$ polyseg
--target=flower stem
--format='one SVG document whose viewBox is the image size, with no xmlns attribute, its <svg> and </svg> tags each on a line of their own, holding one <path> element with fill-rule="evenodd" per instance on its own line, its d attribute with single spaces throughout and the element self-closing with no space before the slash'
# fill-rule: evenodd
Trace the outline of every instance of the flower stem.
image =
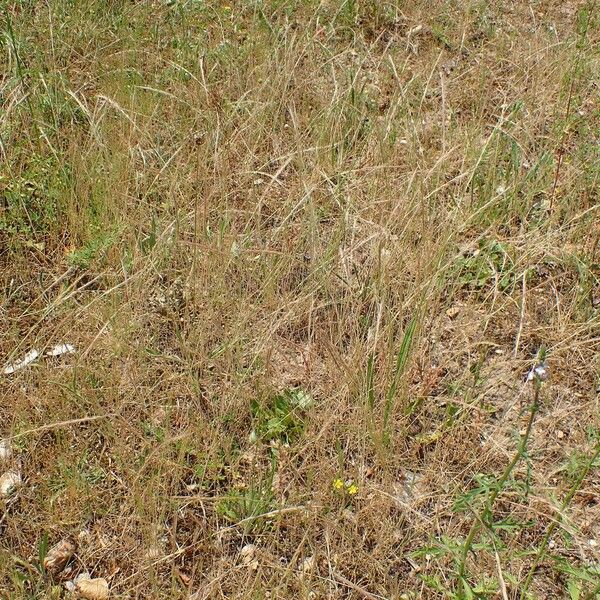
<svg viewBox="0 0 600 600">
<path fill-rule="evenodd" d="M 481 519 L 475 519 L 472 525 L 464 544 L 458 571 L 458 575 L 459 581 L 466 585 L 465 576 L 466 561 L 476 535 L 480 529 L 481 523 L 487 523 L 492 519 L 494 503 L 504 487 L 513 470 L 524 454 L 530 437 L 534 422 L 539 406 L 539 398 L 541 387 L 541 383 L 538 379 L 534 379 L 534 399 L 530 409 L 527 425 L 524 435 L 522 435 L 515 455 L 505 469 L 493 490 L 489 496 L 482 514 Z"/>
</svg>

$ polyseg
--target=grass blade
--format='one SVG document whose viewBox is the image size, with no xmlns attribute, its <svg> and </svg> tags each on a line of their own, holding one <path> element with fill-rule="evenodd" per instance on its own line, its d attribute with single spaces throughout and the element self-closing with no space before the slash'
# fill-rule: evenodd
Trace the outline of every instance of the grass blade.
<svg viewBox="0 0 600 600">
<path fill-rule="evenodd" d="M 389 443 L 389 432 L 388 430 L 389 420 L 394 404 L 395 399 L 397 392 L 399 380 L 406 366 L 411 348 L 417 322 L 414 316 L 409 322 L 405 331 L 397 357 L 392 382 L 387 393 L 384 411 L 383 426 L 383 437 L 385 444 Z"/>
</svg>

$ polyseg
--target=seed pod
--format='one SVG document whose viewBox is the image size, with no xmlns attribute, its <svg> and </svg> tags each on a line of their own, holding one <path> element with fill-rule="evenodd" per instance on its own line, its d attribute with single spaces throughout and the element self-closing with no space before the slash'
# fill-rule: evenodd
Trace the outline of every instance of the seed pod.
<svg viewBox="0 0 600 600">
<path fill-rule="evenodd" d="M 109 596 L 109 590 L 107 581 L 103 578 L 98 578 L 96 579 L 82 579 L 77 582 L 76 589 L 79 595 L 86 600 L 106 600 Z"/>
<path fill-rule="evenodd" d="M 74 543 L 68 540 L 62 540 L 53 546 L 48 552 L 44 560 L 44 568 L 48 571 L 58 573 L 64 568 L 74 553 L 76 548 Z"/>
<path fill-rule="evenodd" d="M 5 497 L 9 496 L 22 484 L 22 479 L 20 473 L 16 471 L 11 470 L 3 474 L 0 478 L 0 496 Z"/>
</svg>

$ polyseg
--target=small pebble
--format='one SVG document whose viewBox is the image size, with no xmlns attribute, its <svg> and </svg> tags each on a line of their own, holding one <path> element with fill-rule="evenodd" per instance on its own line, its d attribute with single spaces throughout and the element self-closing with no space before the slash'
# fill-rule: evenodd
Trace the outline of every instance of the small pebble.
<svg viewBox="0 0 600 600">
<path fill-rule="evenodd" d="M 108 582 L 103 578 L 97 578 L 95 579 L 80 579 L 75 586 L 78 593 L 81 597 L 90 600 L 106 600 L 109 596 L 109 591 Z"/>
<path fill-rule="evenodd" d="M 15 492 L 18 487 L 22 484 L 22 479 L 20 473 L 16 471 L 9 471 L 0 476 L 0 496 L 5 497 L 9 496 Z"/>
<path fill-rule="evenodd" d="M 315 565 L 316 561 L 315 557 L 314 556 L 310 556 L 306 558 L 305 558 L 300 565 L 299 569 L 304 573 L 308 573 L 312 571 Z"/>
<path fill-rule="evenodd" d="M 251 544 L 247 544 L 241 549 L 240 554 L 241 562 L 245 565 L 251 565 L 255 557 L 257 549 L 255 545 Z"/>
<path fill-rule="evenodd" d="M 9 441 L 5 439 L 0 439 L 0 461 L 8 461 L 12 456 L 12 450 L 11 445 Z"/>
</svg>

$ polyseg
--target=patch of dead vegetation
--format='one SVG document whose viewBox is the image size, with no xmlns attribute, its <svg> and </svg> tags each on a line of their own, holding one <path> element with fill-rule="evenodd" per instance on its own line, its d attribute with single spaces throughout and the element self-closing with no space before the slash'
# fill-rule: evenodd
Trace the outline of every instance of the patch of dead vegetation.
<svg viewBox="0 0 600 600">
<path fill-rule="evenodd" d="M 40 358 L 0 379 L 0 478 L 0 592 L 16 597 L 67 597 L 78 585 L 121 598 L 463 598 L 457 567 L 463 545 L 499 478 L 517 451 L 535 389 L 526 378 L 542 345 L 548 349 L 549 380 L 543 384 L 529 442 L 493 506 L 495 536 L 481 531 L 465 560 L 468 583 L 490 587 L 481 597 L 518 597 L 529 570 L 536 567 L 530 590 L 540 598 L 562 598 L 576 584 L 587 594 L 599 557 L 600 523 L 598 467 L 586 464 L 596 447 L 598 427 L 598 241 L 595 197 L 598 115 L 594 112 L 597 28 L 585 2 L 460 3 L 444 1 L 402 7 L 374 2 L 270 3 L 207 7 L 200 3 L 110 5 L 93 2 L 66 13 L 59 5 L 8 7 L 13 26 L 1 89 L 10 99 L 0 123 L 2 162 L 0 214 L 0 351 L 7 366 L 36 348 Z M 57 188 L 42 190 L 55 219 L 43 229 L 35 208 L 48 169 L 56 171 Z M 398 358 L 411 320 L 417 324 L 404 367 Z M 66 342 L 77 351 L 47 358 L 46 350 Z M 16 51 L 27 71 L 19 75 Z"/>
</svg>

